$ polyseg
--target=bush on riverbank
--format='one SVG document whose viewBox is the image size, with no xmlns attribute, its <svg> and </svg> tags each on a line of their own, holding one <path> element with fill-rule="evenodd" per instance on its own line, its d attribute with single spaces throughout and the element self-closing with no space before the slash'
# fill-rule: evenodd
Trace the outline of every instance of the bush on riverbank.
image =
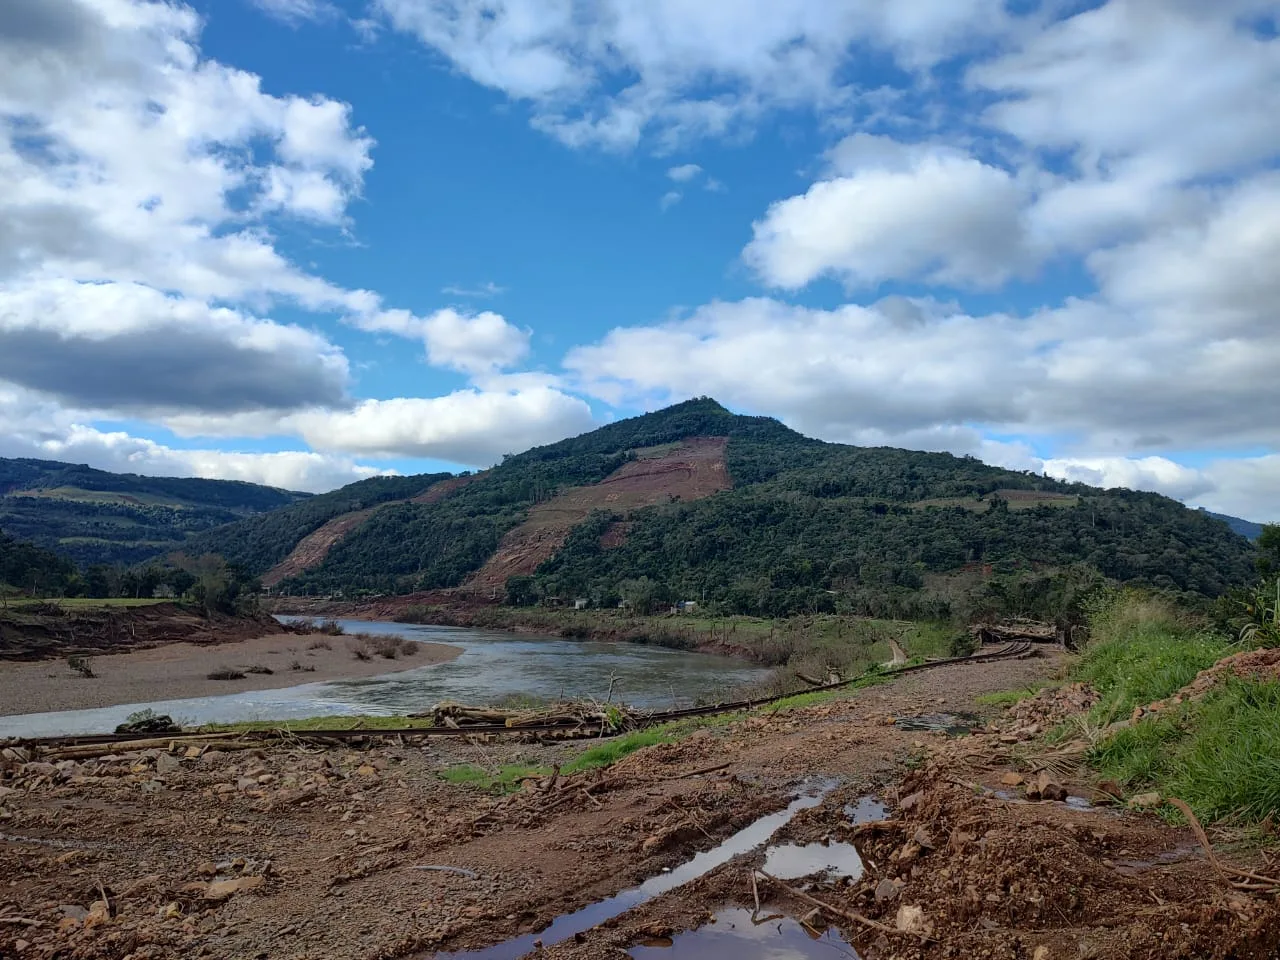
<svg viewBox="0 0 1280 960">
<path fill-rule="evenodd" d="M 1089 760 L 1100 774 L 1134 792 L 1152 790 L 1185 800 L 1201 819 L 1254 823 L 1280 812 L 1280 681 L 1230 678 L 1201 697 L 1150 714 L 1100 740 L 1089 753 Z M 1095 611 L 1091 621 L 1093 638 L 1073 671 L 1074 678 L 1091 683 L 1102 697 L 1089 719 L 1099 725 L 1128 719 L 1134 708 L 1172 696 L 1196 678 L 1197 673 L 1242 647 L 1167 603 L 1131 592 L 1111 597 Z"/>
</svg>

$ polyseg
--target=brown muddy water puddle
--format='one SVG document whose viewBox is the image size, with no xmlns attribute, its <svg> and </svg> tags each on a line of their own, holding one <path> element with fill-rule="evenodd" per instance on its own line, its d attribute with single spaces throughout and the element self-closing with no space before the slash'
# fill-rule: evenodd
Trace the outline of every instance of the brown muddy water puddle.
<svg viewBox="0 0 1280 960">
<path fill-rule="evenodd" d="M 735 857 L 755 850 L 763 845 L 799 812 L 818 805 L 835 785 L 833 781 L 810 784 L 784 809 L 757 819 L 712 849 L 698 854 L 682 865 L 653 877 L 641 884 L 574 912 L 560 916 L 542 931 L 526 934 L 493 946 L 472 951 L 433 954 L 434 960 L 515 960 L 538 949 L 560 943 L 616 917 L 674 889 L 701 877 Z"/>
<path fill-rule="evenodd" d="M 753 918 L 750 910 L 733 907 L 719 911 L 713 922 L 694 930 L 678 934 L 668 942 L 633 946 L 629 952 L 633 960 L 826 960 L 830 958 L 859 958 L 856 950 L 831 927 L 820 930 L 788 917 Z"/>
</svg>

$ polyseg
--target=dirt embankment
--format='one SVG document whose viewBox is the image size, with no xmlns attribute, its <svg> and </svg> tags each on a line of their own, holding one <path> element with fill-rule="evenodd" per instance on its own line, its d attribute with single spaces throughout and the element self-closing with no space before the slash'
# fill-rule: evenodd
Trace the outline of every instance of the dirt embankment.
<svg viewBox="0 0 1280 960">
<path fill-rule="evenodd" d="M 7 715 L 93 708 L 115 705 L 241 693 L 246 691 L 283 688 L 306 683 L 381 675 L 454 659 L 462 650 L 449 645 L 406 641 L 395 648 L 385 647 L 395 657 L 384 657 L 357 637 L 276 633 L 219 645 L 177 643 L 90 658 L 88 667 L 94 676 L 87 678 L 64 663 L 0 663 L 0 712 Z M 360 646 L 364 658 L 356 657 L 354 647 Z M 230 679 L 209 679 L 214 672 Z"/>
<path fill-rule="evenodd" d="M 208 616 L 175 602 L 141 606 L 62 607 L 51 602 L 39 605 L 25 604 L 0 611 L 0 660 L 40 660 L 80 654 L 102 654 L 149 648 L 179 642 L 201 645 L 232 643 L 260 636 L 290 631 L 267 613 L 230 616 L 218 614 Z"/>
<path fill-rule="evenodd" d="M 758 890 L 763 911 L 835 925 L 865 960 L 1080 960 L 1265 960 L 1280 948 L 1280 908 L 1266 891 L 1238 889 L 1214 872 L 1189 829 L 1170 827 L 1152 814 L 1032 799 L 1023 785 L 1029 746 L 997 725 L 961 739 L 906 729 L 894 719 L 950 711 L 981 711 L 974 698 L 1051 677 L 1057 662 L 1048 658 L 940 668 L 860 691 L 853 698 L 782 713 L 760 712 L 634 754 L 607 770 L 531 780 L 523 791 L 503 798 L 443 781 L 436 774 L 448 765 L 563 764 L 583 746 L 426 740 L 339 747 L 299 743 L 203 752 L 200 747 L 24 764 L 16 753 L 0 763 L 0 877 L 0 919 L 0 955 L 88 960 L 126 957 L 398 958 L 478 948 L 540 931 L 554 918 L 618 893 L 693 858 L 765 813 L 781 809 L 796 790 L 833 780 L 836 788 L 774 837 L 774 842 L 853 842 L 862 853 L 862 875 L 844 880 L 819 874 L 788 884 L 811 900 L 761 879 Z M 619 949 L 702 925 L 727 903 L 752 908 L 751 870 L 764 865 L 764 851 L 757 846 L 695 880 L 535 955 L 580 960 L 621 956 Z M 888 803 L 887 823 L 852 826 L 846 807 L 869 793 Z M 1096 784 L 1063 775 L 1062 791 L 1099 801 Z M 1270 872 L 1262 857 L 1235 852 L 1236 864 Z M 774 923 L 750 931 L 767 948 Z"/>
</svg>

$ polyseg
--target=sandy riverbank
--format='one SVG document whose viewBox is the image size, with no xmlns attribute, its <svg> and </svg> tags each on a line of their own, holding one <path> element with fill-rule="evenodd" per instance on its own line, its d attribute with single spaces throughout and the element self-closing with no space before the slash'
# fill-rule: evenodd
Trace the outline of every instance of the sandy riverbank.
<svg viewBox="0 0 1280 960">
<path fill-rule="evenodd" d="M 406 670 L 452 659 L 461 653 L 461 648 L 445 644 L 417 643 L 404 647 L 415 652 L 391 660 L 376 655 L 370 660 L 358 660 L 350 650 L 351 637 L 339 636 L 280 634 L 213 646 L 183 643 L 92 658 L 93 679 L 81 677 L 70 669 L 65 659 L 26 663 L 0 662 L 0 715 L 96 708 L 122 704 L 232 694 L 246 691 L 283 688 L 306 683 L 373 676 Z M 272 673 L 247 673 L 242 680 L 209 680 L 207 674 L 225 667 L 243 671 L 250 666 L 268 667 Z"/>
</svg>

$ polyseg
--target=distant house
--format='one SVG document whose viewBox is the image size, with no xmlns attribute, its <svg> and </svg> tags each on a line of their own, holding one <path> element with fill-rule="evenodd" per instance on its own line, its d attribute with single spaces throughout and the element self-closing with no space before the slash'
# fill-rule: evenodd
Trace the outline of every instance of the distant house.
<svg viewBox="0 0 1280 960">
<path fill-rule="evenodd" d="M 574 602 L 574 610 L 582 610 L 588 608 L 591 602 L 586 598 L 576 598 Z"/>
<path fill-rule="evenodd" d="M 695 601 L 678 601 L 672 608 L 672 613 L 693 613 L 697 611 L 699 604 Z"/>
</svg>

